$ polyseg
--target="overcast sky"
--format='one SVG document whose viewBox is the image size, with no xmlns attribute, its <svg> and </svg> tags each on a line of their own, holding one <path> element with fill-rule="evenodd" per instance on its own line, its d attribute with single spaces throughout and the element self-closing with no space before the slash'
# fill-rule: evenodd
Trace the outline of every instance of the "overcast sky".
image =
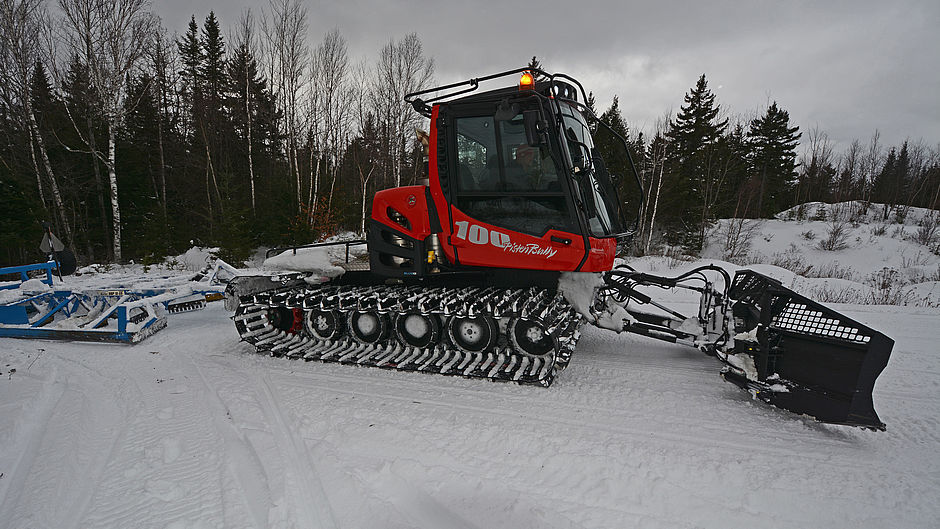
<svg viewBox="0 0 940 529">
<path fill-rule="evenodd" d="M 684 95 L 704 72 L 721 105 L 735 115 L 751 117 L 775 100 L 805 132 L 817 126 L 841 149 L 855 137 L 867 142 L 876 128 L 887 145 L 922 137 L 930 146 L 940 143 L 940 0 L 823 1 L 801 0 L 704 1 L 544 0 L 534 1 L 365 0 L 307 1 L 310 45 L 317 45 L 327 31 L 336 27 L 346 37 L 353 60 L 373 60 L 384 43 L 415 31 L 436 63 L 436 80 L 442 84 L 523 66 L 536 54 L 547 71 L 569 73 L 597 95 L 599 109 L 606 109 L 615 93 L 629 126 L 650 132 L 658 118 L 682 105 Z M 153 0 L 153 7 L 171 33 L 183 33 L 192 14 L 200 24 L 212 9 L 228 34 L 245 8 L 259 11 L 267 0 Z"/>
</svg>

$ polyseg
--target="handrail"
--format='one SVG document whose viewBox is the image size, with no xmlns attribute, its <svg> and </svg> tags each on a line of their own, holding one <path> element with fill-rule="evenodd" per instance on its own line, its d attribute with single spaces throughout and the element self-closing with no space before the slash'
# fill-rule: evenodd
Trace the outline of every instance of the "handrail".
<svg viewBox="0 0 940 529">
<path fill-rule="evenodd" d="M 266 251 L 265 256 L 266 259 L 274 255 L 288 250 L 292 250 L 292 254 L 296 255 L 298 249 L 345 245 L 345 262 L 349 263 L 349 250 L 350 246 L 357 246 L 367 244 L 367 241 L 363 239 L 353 239 L 355 240 L 318 243 L 303 245 L 283 247 L 278 247 L 272 248 Z"/>
</svg>

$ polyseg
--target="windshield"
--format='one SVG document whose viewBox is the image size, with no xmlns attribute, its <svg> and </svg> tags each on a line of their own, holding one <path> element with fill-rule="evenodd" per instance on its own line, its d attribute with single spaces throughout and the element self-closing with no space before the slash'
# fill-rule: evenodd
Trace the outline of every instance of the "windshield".
<svg viewBox="0 0 940 529">
<path fill-rule="evenodd" d="M 573 170 L 573 175 L 577 182 L 586 208 L 586 214 L 592 235 L 601 237 L 613 235 L 620 231 L 620 221 L 618 214 L 617 199 L 609 183 L 602 180 L 609 178 L 605 171 L 600 171 L 598 165 L 603 166 L 603 162 L 597 163 L 592 162 L 593 141 L 583 116 L 576 108 L 569 104 L 561 103 L 561 107 L 565 141 Z"/>
</svg>

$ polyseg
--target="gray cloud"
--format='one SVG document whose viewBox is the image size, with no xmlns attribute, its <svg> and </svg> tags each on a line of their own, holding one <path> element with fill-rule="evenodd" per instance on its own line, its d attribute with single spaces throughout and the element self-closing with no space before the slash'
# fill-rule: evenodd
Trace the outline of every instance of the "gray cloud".
<svg viewBox="0 0 940 529">
<path fill-rule="evenodd" d="M 549 0 L 521 2 L 512 0 L 467 2 L 384 0 L 307 1 L 311 44 L 316 44 L 329 29 L 338 28 L 349 42 L 352 56 L 371 60 L 385 42 L 411 32 L 419 33 L 427 53 L 435 57 L 438 82 L 449 82 L 524 65 L 536 54 L 547 69 L 571 73 L 597 94 L 599 106 L 606 107 L 615 94 L 620 98 L 622 111 L 631 126 L 650 131 L 657 118 L 681 105 L 682 99 L 699 75 L 705 72 L 720 104 L 747 118 L 774 100 L 791 113 L 791 120 L 805 130 L 818 126 L 842 147 L 856 137 L 864 141 L 878 128 L 884 141 L 895 145 L 909 137 L 940 143 L 940 36 L 940 1 L 774 1 L 648 2 Z M 201 0 L 198 4 L 181 0 L 155 0 L 154 7 L 170 31 L 183 32 L 191 14 L 200 22 L 213 9 L 225 27 L 232 27 L 243 9 L 250 7 L 257 12 L 266 2 L 243 0 Z"/>
</svg>

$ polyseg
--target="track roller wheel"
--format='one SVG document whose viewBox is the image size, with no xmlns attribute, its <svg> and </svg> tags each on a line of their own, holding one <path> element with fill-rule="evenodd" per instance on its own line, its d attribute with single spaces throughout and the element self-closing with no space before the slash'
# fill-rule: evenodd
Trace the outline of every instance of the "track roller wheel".
<svg viewBox="0 0 940 529">
<path fill-rule="evenodd" d="M 420 348 L 431 347 L 439 341 L 441 330 L 441 325 L 438 316 L 431 314 L 426 315 L 414 312 L 410 312 L 397 315 L 395 322 L 395 333 L 399 340 L 402 344 Z"/>
<path fill-rule="evenodd" d="M 309 336 L 321 340 L 335 340 L 343 333 L 343 318 L 339 312 L 331 310 L 312 309 L 306 312 L 304 320 L 304 328 Z"/>
<path fill-rule="evenodd" d="M 498 326 L 494 319 L 488 316 L 481 315 L 474 317 L 462 317 L 454 316 L 447 322 L 447 333 L 450 340 L 458 349 L 468 353 L 475 353 L 487 351 L 497 344 L 498 336 Z"/>
<path fill-rule="evenodd" d="M 284 306 L 269 307 L 268 314 L 268 319 L 272 327 L 282 331 L 294 334 L 300 331 L 303 325 L 303 315 L 301 309 L 297 308 L 292 309 Z"/>
<path fill-rule="evenodd" d="M 357 342 L 365 344 L 373 344 L 379 342 L 388 336 L 389 326 L 388 316 L 372 310 L 362 311 L 358 311 L 354 310 L 349 313 L 347 320 L 351 335 Z"/>
<path fill-rule="evenodd" d="M 533 356 L 543 356 L 553 352 L 556 346 L 554 338 L 546 332 L 544 327 L 540 321 L 523 318 L 515 318 L 509 322 L 507 329 L 507 333 L 509 341 L 514 349 L 518 352 Z"/>
</svg>

